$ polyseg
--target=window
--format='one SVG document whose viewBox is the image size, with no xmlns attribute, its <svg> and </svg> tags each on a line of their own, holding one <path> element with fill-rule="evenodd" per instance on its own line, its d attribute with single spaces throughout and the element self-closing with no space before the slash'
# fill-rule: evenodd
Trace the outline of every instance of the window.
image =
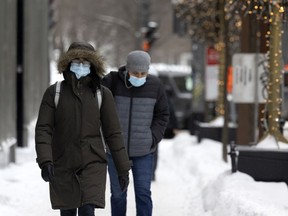
<svg viewBox="0 0 288 216">
<path fill-rule="evenodd" d="M 174 77 L 175 82 L 178 88 L 181 93 L 191 93 L 193 86 L 192 78 L 189 76 L 184 76 L 182 77 Z"/>
</svg>

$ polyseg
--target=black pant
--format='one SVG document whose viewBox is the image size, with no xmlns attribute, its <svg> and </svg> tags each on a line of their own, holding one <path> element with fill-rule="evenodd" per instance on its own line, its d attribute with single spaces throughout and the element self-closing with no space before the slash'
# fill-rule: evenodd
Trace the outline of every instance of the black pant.
<svg viewBox="0 0 288 216">
<path fill-rule="evenodd" d="M 88 204 L 78 208 L 78 216 L 95 216 L 94 211 L 95 208 L 94 205 Z M 60 216 L 76 216 L 77 212 L 77 209 L 71 209 L 67 210 L 60 210 Z"/>
</svg>

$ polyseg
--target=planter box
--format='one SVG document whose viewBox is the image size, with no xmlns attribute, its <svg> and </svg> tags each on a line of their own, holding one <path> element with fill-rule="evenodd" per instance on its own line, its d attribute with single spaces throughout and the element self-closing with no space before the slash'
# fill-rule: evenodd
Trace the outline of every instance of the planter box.
<svg viewBox="0 0 288 216">
<path fill-rule="evenodd" d="M 199 122 L 196 133 L 198 142 L 202 142 L 200 141 L 204 138 L 210 139 L 221 142 L 222 140 L 222 131 L 223 127 L 222 127 L 203 125 L 200 123 Z M 236 141 L 236 127 L 229 127 L 228 130 L 228 136 L 229 134 L 228 142 L 231 143 L 232 141 Z"/>
<path fill-rule="evenodd" d="M 198 126 L 199 122 L 203 122 L 205 118 L 204 113 L 192 113 L 189 118 L 188 121 L 187 125 L 187 129 L 188 129 L 191 135 L 196 135 L 198 128 Z"/>
<path fill-rule="evenodd" d="M 279 150 L 275 149 L 275 150 L 262 149 L 251 147 L 237 147 L 238 154 L 237 161 L 237 170 L 241 172 L 245 173 L 253 177 L 256 181 L 273 182 L 284 182 L 288 184 L 288 150 Z"/>
</svg>

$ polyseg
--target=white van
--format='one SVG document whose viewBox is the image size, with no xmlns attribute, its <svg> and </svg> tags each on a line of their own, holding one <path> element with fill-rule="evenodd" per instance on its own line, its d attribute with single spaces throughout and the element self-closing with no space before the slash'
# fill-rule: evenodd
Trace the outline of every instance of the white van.
<svg viewBox="0 0 288 216">
<path fill-rule="evenodd" d="M 163 83 L 167 91 L 167 95 L 171 101 L 174 107 L 175 113 L 179 123 L 180 129 L 187 129 L 187 125 L 190 114 L 192 101 L 192 90 L 193 86 L 192 77 L 192 70 L 190 66 L 184 65 L 175 65 L 159 63 L 153 63 L 149 72 L 150 73 L 158 76 Z"/>
</svg>

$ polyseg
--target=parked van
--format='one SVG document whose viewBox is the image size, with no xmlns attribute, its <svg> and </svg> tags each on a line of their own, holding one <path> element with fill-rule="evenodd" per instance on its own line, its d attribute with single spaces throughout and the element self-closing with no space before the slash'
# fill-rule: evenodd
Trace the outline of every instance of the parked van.
<svg viewBox="0 0 288 216">
<path fill-rule="evenodd" d="M 187 129 L 187 125 L 191 110 L 192 98 L 192 90 L 193 86 L 192 77 L 192 70 L 190 66 L 184 65 L 174 65 L 159 63 L 152 63 L 149 73 L 157 75 L 163 83 L 166 89 L 168 96 L 172 103 L 174 107 L 175 113 L 179 123 L 180 129 Z"/>
</svg>

